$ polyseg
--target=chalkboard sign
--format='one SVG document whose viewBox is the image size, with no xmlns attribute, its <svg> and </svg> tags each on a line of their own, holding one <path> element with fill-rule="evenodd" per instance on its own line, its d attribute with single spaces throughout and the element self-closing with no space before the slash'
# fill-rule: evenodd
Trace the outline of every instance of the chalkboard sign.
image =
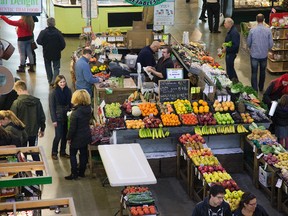
<svg viewBox="0 0 288 216">
<path fill-rule="evenodd" d="M 159 80 L 159 94 L 160 102 L 174 101 L 178 99 L 190 99 L 189 93 L 190 85 L 190 80 L 188 79 L 183 79 L 181 80 Z"/>
</svg>

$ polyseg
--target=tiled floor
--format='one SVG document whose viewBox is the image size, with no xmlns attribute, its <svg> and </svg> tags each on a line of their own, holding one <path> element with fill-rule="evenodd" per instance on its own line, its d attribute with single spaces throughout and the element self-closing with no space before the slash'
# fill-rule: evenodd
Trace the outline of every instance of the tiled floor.
<svg viewBox="0 0 288 216">
<path fill-rule="evenodd" d="M 4 61 L 4 65 L 12 71 L 14 75 L 19 77 L 27 82 L 31 94 L 40 98 L 43 105 L 47 120 L 47 126 L 44 137 L 39 139 L 39 143 L 45 150 L 53 181 L 52 185 L 45 185 L 42 198 L 73 197 L 78 215 L 83 216 L 112 216 L 119 208 L 120 192 L 122 188 L 119 187 L 113 188 L 109 186 L 102 187 L 103 176 L 100 178 L 87 178 L 76 181 L 65 181 L 63 177 L 70 173 L 69 159 L 61 159 L 57 161 L 53 161 L 50 156 L 51 152 L 52 140 L 54 136 L 54 132 L 49 114 L 48 103 L 49 86 L 46 77 L 42 55 L 42 46 L 36 50 L 37 58 L 37 62 L 36 73 L 16 74 L 16 70 L 19 64 L 19 57 L 16 40 L 15 28 L 0 21 L 1 28 L 0 37 L 7 39 L 14 44 L 16 48 L 15 52 L 9 61 Z M 175 25 L 172 27 L 166 27 L 165 31 L 172 34 L 177 40 L 181 41 L 183 31 L 189 31 L 191 36 L 194 30 L 199 30 L 202 34 L 202 39 L 206 44 L 212 56 L 216 56 L 216 51 L 221 45 L 224 40 L 226 32 L 223 26 L 220 29 L 222 34 L 210 34 L 208 28 L 208 24 L 198 20 L 200 10 L 197 3 L 193 2 L 186 4 L 184 0 L 176 1 Z M 195 203 L 189 198 L 184 189 L 176 178 L 159 178 L 157 184 L 151 186 L 152 191 L 155 196 L 157 205 L 162 216 L 187 216 L 191 215 Z M 252 185 L 251 178 L 244 173 L 242 174 L 233 175 L 242 189 L 251 191 L 256 194 L 259 202 L 264 206 L 271 216 L 278 216 L 282 215 L 275 210 L 264 195 Z M 79 42 L 78 38 L 72 37 L 65 37 L 67 46 L 62 53 L 61 66 L 61 73 L 66 76 L 68 83 L 71 83 L 69 70 L 71 53 L 77 49 Z M 236 60 L 236 70 L 240 80 L 246 84 L 250 84 L 250 73 L 249 56 L 241 50 Z M 46 18 L 44 13 L 39 19 L 34 32 L 36 38 L 42 29 L 46 27 Z M 265 85 L 267 87 L 268 83 L 277 76 L 266 73 L 267 77 Z M 224 61 L 219 59 L 220 64 L 225 67 Z"/>
</svg>

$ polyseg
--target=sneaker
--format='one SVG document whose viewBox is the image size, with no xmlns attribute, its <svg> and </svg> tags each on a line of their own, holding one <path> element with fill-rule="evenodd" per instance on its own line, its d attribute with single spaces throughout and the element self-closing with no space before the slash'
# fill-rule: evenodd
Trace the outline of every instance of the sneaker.
<svg viewBox="0 0 288 216">
<path fill-rule="evenodd" d="M 61 153 L 60 156 L 61 157 L 70 158 L 70 155 L 69 155 L 65 153 Z"/>
<path fill-rule="evenodd" d="M 71 175 L 63 177 L 67 180 L 77 180 L 78 178 L 78 177 L 73 175 L 72 173 Z"/>
<path fill-rule="evenodd" d="M 58 156 L 56 155 L 52 155 L 52 159 L 54 160 L 58 160 Z"/>
</svg>

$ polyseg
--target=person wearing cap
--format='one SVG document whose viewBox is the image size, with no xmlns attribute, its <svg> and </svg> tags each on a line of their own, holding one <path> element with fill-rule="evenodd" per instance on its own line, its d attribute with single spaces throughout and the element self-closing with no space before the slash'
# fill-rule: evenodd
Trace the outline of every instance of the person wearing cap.
<svg viewBox="0 0 288 216">
<path fill-rule="evenodd" d="M 90 68 L 89 61 L 92 55 L 92 51 L 89 47 L 85 47 L 83 51 L 82 56 L 83 57 L 79 58 L 75 65 L 76 81 L 76 90 L 80 89 L 84 89 L 87 90 L 90 95 L 91 97 L 92 95 L 92 85 L 95 83 L 103 82 L 103 79 L 98 77 L 93 77 L 92 73 Z"/>
<path fill-rule="evenodd" d="M 36 41 L 39 45 L 43 46 L 43 53 L 45 68 L 47 76 L 48 82 L 51 86 L 53 86 L 55 79 L 60 72 L 60 67 L 61 51 L 65 48 L 66 44 L 61 32 L 55 27 L 55 18 L 51 17 L 47 19 L 47 27 L 43 30 L 40 33 Z"/>
</svg>

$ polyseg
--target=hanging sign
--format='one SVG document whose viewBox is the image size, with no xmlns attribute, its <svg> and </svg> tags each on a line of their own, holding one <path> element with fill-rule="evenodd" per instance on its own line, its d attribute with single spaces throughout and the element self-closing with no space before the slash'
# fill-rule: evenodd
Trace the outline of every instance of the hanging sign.
<svg viewBox="0 0 288 216">
<path fill-rule="evenodd" d="M 82 17 L 85 19 L 90 18 L 97 18 L 98 16 L 97 10 L 98 12 L 97 0 L 82 0 L 81 3 L 82 13 Z M 88 9 L 89 3 L 91 7 L 89 8 Z M 90 15 L 89 12 L 91 13 Z M 91 17 L 89 16 L 91 15 Z"/>
<path fill-rule="evenodd" d="M 0 15 L 39 15 L 42 11 L 42 1 L 40 0 L 27 1 L 7 0 L 1 0 L 0 3 Z"/>
<path fill-rule="evenodd" d="M 154 25 L 161 25 L 172 26 L 174 25 L 175 5 L 175 1 L 173 0 L 168 0 L 154 7 Z"/>
<path fill-rule="evenodd" d="M 154 6 L 160 4 L 166 0 L 124 0 L 127 2 L 133 5 L 142 6 Z"/>
</svg>

